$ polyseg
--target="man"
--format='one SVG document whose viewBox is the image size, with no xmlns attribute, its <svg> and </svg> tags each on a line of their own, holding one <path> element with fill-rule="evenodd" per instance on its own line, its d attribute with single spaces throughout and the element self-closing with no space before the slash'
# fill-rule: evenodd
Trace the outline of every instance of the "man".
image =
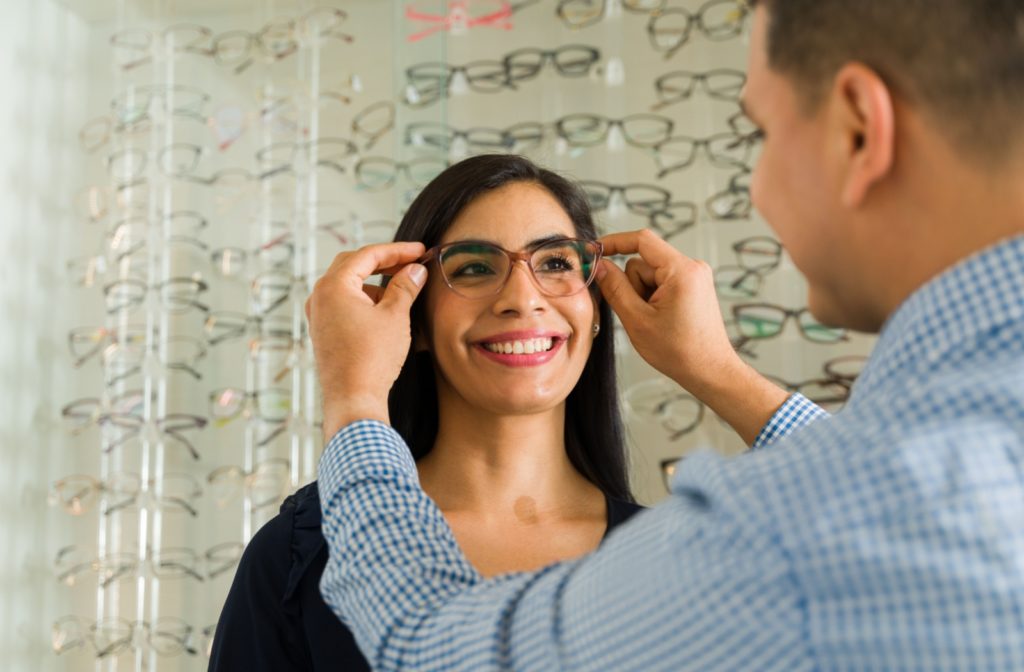
<svg viewBox="0 0 1024 672">
<path fill-rule="evenodd" d="M 727 345 L 708 268 L 645 233 L 608 236 L 608 253 L 640 254 L 622 271 L 603 261 L 601 288 L 642 356 L 725 417 L 757 450 L 734 460 L 699 452 L 681 465 L 669 501 L 637 517 L 588 557 L 530 574 L 483 580 L 465 561 L 435 506 L 418 490 L 413 463 L 387 421 L 386 393 L 408 347 L 408 310 L 423 281 L 424 268 L 413 264 L 402 270 L 376 304 L 361 293 L 362 280 L 379 269 L 410 263 L 423 251 L 414 244 L 381 246 L 338 258 L 307 304 L 325 399 L 325 433 L 332 438 L 321 462 L 320 480 L 331 559 L 321 587 L 327 602 L 353 627 L 360 645 L 379 669 L 653 670 L 1024 669 L 1024 145 L 1024 2 L 1009 0 L 763 0 L 755 10 L 745 107 L 766 136 L 751 195 L 809 282 L 809 308 L 823 322 L 882 334 L 845 410 L 830 418 L 799 395 L 787 396 L 743 364 Z"/>
</svg>

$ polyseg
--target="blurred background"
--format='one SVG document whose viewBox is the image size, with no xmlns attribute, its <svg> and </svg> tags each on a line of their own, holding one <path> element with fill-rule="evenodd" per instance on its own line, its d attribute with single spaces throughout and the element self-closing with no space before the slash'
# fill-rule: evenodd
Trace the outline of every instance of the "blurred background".
<svg viewBox="0 0 1024 672">
<path fill-rule="evenodd" d="M 758 136 L 738 108 L 751 16 L 738 0 L 337 0 L 7 0 L 1 25 L 0 204 L 0 293 L 6 325 L 0 334 L 0 393 L 8 422 L 0 423 L 0 651 L 7 670 L 202 670 L 217 617 L 243 546 L 287 494 L 313 479 L 321 448 L 317 386 L 301 308 L 312 283 L 337 252 L 388 239 L 420 187 L 451 162 L 481 152 L 518 152 L 585 183 L 604 233 L 649 227 L 684 252 L 713 264 L 723 312 L 738 351 L 760 371 L 832 409 L 839 409 L 872 344 L 871 338 L 821 327 L 804 311 L 805 287 L 784 251 L 749 203 L 748 182 L 758 151 Z M 710 411 L 645 365 L 617 327 L 621 387 L 636 495 L 648 505 L 666 496 L 665 479 L 676 460 L 700 448 L 736 453 L 744 446 Z"/>
</svg>

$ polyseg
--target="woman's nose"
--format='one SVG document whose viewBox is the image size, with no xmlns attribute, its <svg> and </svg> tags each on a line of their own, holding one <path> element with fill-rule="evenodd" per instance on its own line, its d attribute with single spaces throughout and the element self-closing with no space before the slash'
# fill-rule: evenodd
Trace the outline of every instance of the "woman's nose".
<svg viewBox="0 0 1024 672">
<path fill-rule="evenodd" d="M 525 261 L 516 261 L 513 265 L 507 281 L 497 296 L 494 302 L 494 311 L 499 314 L 511 312 L 522 315 L 542 311 L 546 305 L 546 298 L 540 291 L 533 279 L 531 271 Z"/>
</svg>

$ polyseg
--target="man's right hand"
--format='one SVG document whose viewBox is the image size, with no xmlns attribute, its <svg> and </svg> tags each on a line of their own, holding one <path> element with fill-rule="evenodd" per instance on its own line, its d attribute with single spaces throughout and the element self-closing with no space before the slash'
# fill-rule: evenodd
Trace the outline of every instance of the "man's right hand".
<svg viewBox="0 0 1024 672">
<path fill-rule="evenodd" d="M 652 366 L 688 390 L 730 424 L 749 445 L 754 441 L 761 428 L 789 395 L 761 376 L 744 362 L 735 351 L 726 332 L 715 290 L 712 268 L 707 263 L 686 256 L 649 230 L 610 234 L 602 238 L 606 255 L 639 255 L 628 260 L 624 272 L 607 259 L 602 260 L 597 279 L 603 295 L 618 316 L 638 353 Z"/>
<path fill-rule="evenodd" d="M 636 350 L 649 364 L 689 390 L 702 388 L 709 378 L 718 377 L 723 369 L 734 368 L 739 360 L 726 332 L 715 290 L 712 270 L 707 263 L 686 256 L 649 230 L 610 234 L 601 239 L 607 255 L 637 255 L 627 261 L 624 272 L 607 259 L 602 262 L 597 281 L 605 298 L 619 317 Z"/>
</svg>

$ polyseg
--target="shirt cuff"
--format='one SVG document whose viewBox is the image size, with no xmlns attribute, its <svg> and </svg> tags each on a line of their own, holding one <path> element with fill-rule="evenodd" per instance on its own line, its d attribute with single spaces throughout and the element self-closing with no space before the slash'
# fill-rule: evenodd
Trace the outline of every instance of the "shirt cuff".
<svg viewBox="0 0 1024 672">
<path fill-rule="evenodd" d="M 415 461 L 402 438 L 390 425 L 374 420 L 360 420 L 345 426 L 330 439 L 321 458 L 318 471 L 320 493 L 332 493 L 368 477 L 403 472 L 418 481 Z"/>
<path fill-rule="evenodd" d="M 753 443 L 752 449 L 756 450 L 769 446 L 778 440 L 791 434 L 796 430 L 811 423 L 818 418 L 828 416 L 826 411 L 799 393 L 793 393 L 767 422 Z"/>
</svg>

